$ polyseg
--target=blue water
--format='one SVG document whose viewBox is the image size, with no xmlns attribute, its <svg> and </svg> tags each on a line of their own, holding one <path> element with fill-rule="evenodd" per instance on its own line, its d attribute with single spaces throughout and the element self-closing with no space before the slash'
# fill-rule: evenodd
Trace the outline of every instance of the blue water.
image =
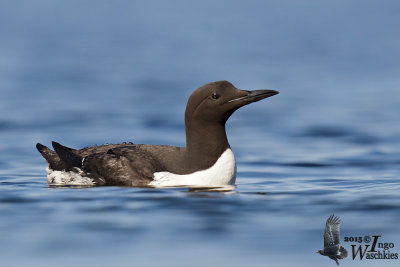
<svg viewBox="0 0 400 267">
<path fill-rule="evenodd" d="M 350 251 L 350 243 L 343 243 L 343 236 L 382 235 L 382 241 L 395 243 L 392 252 L 400 253 L 400 49 L 400 5 L 398 1 L 196 1 L 37 1 L 0 1 L 0 266 L 7 266 L 235 266 L 336 266 L 332 260 L 315 253 L 324 246 L 322 236 L 326 218 L 333 212 L 341 217 L 342 244 Z M 227 123 L 228 137 L 238 164 L 237 187 L 233 192 L 198 192 L 188 189 L 147 189 L 112 187 L 82 188 L 51 188 L 46 183 L 45 162 L 35 148 L 36 141 L 48 145 L 54 140 L 71 147 L 128 141 L 139 143 L 185 145 L 183 114 L 187 98 L 195 88 L 215 80 L 228 80 L 241 89 L 277 89 L 281 94 L 238 110 Z M 354 260 L 350 257 L 341 261 L 342 266 L 398 266 L 399 260 Z"/>
</svg>

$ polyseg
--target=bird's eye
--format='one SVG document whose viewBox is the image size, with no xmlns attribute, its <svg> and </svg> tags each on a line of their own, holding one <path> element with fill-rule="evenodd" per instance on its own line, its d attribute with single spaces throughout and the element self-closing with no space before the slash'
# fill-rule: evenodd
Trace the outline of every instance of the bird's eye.
<svg viewBox="0 0 400 267">
<path fill-rule="evenodd" d="M 216 99 L 217 99 L 221 96 L 219 95 L 215 92 L 213 94 L 212 92 L 211 98 L 215 100 Z"/>
</svg>

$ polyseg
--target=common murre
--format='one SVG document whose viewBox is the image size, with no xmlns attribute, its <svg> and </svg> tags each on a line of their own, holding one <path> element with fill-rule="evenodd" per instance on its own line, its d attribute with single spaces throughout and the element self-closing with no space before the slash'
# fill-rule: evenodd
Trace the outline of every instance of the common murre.
<svg viewBox="0 0 400 267">
<path fill-rule="evenodd" d="M 243 106 L 263 99 L 279 93 L 274 90 L 261 90 L 249 91 L 236 89 L 229 81 L 217 81 L 205 85 L 192 92 L 187 104 L 185 114 L 186 147 L 179 147 L 160 145 L 146 145 L 129 143 L 88 147 L 81 149 L 74 149 L 63 146 L 56 142 L 52 143 L 54 151 L 45 146 L 38 143 L 36 147 L 48 163 L 47 178 L 49 184 L 60 185 L 110 185 L 148 187 L 181 186 L 217 187 L 228 185 L 234 185 L 236 177 L 236 165 L 234 156 L 227 139 L 225 128 L 225 123 L 235 110 Z"/>
</svg>

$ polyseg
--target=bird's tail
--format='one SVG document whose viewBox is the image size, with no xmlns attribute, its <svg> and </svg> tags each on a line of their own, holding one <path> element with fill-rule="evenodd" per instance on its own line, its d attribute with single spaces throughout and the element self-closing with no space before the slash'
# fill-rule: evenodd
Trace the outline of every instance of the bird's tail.
<svg viewBox="0 0 400 267">
<path fill-rule="evenodd" d="M 39 143 L 37 143 L 36 147 L 41 154 L 49 164 L 49 168 L 53 170 L 57 170 L 61 171 L 69 168 L 78 167 L 80 168 L 82 164 L 82 157 L 76 154 L 74 149 L 63 146 L 56 142 L 52 142 L 53 147 L 54 151 L 43 145 Z"/>
<path fill-rule="evenodd" d="M 64 146 L 58 143 L 53 141 L 52 144 L 55 151 L 58 156 L 61 160 L 63 162 L 64 162 L 67 168 L 71 168 L 75 167 L 82 168 L 82 157 L 76 153 L 74 149 Z"/>
<path fill-rule="evenodd" d="M 56 153 L 47 147 L 37 142 L 36 147 L 41 154 L 48 163 L 49 164 L 49 168 L 55 170 L 63 170 L 66 168 L 66 164 L 62 161 Z"/>
<path fill-rule="evenodd" d="M 340 246 L 338 258 L 341 259 L 346 258 L 348 256 L 348 252 L 347 251 L 344 247 Z"/>
</svg>

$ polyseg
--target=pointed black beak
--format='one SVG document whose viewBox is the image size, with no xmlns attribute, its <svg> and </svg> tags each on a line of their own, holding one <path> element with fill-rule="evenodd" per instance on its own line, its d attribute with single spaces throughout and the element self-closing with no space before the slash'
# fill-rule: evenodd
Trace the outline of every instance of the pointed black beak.
<svg viewBox="0 0 400 267">
<path fill-rule="evenodd" d="M 241 91 L 245 93 L 245 95 L 228 101 L 228 103 L 235 102 L 236 102 L 241 105 L 245 105 L 270 97 L 274 95 L 279 94 L 279 92 L 274 90 L 256 90 L 252 91 Z"/>
</svg>

